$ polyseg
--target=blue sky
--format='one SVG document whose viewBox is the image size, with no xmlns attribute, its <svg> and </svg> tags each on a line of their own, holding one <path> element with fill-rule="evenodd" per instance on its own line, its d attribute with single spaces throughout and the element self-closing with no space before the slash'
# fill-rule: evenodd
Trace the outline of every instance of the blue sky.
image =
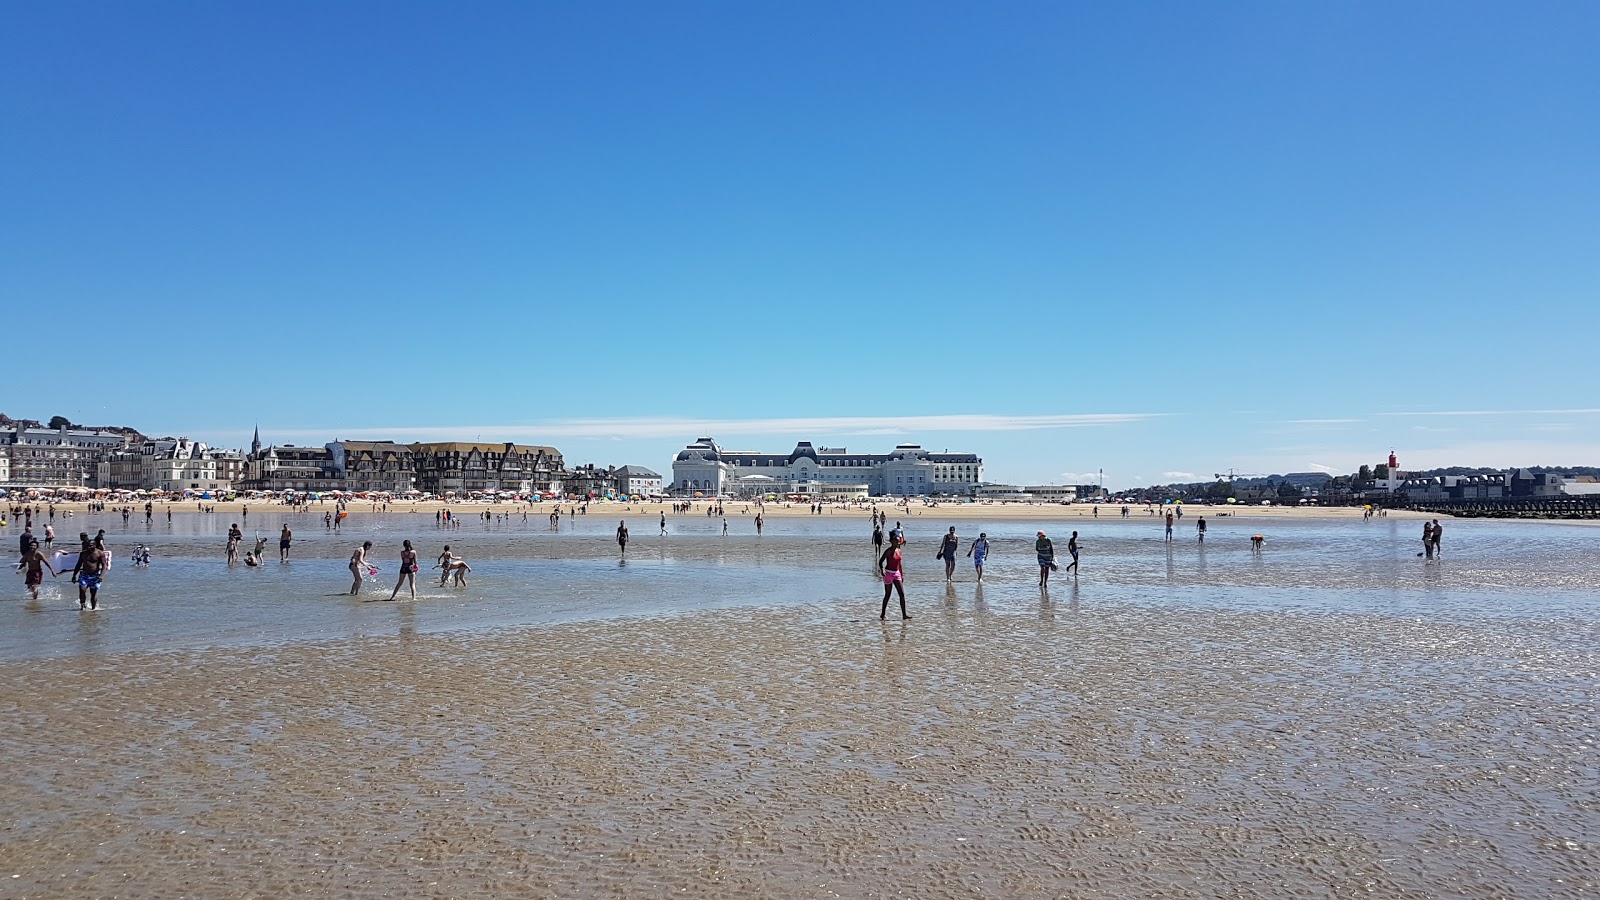
<svg viewBox="0 0 1600 900">
<path fill-rule="evenodd" d="M 475 438 L 553 443 L 572 460 L 665 467 L 674 451 L 702 433 L 739 448 L 786 449 L 798 440 L 877 451 L 901 441 L 982 452 L 994 480 L 1067 481 L 1101 469 L 1115 486 L 1241 472 L 1348 471 L 1398 448 L 1404 465 L 1600 464 L 1600 401 L 1589 357 L 1600 285 L 1600 8 L 1591 3 L 404 4 L 8 3 L 0 39 L 0 283 L 15 367 L 1 412 L 115 424 L 241 446 L 258 420 L 268 440 Z"/>
</svg>

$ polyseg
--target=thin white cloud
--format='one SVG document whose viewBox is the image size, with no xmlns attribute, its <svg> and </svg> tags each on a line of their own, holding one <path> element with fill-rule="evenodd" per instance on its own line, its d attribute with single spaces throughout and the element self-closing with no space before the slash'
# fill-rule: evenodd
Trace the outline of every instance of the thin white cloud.
<svg viewBox="0 0 1600 900">
<path fill-rule="evenodd" d="M 1600 414 L 1600 408 L 1575 408 L 1571 409 L 1535 409 L 1513 410 L 1464 410 L 1442 411 L 1389 412 L 1377 413 L 1384 416 L 1434 416 L 1438 417 L 1461 416 L 1511 416 L 1534 415 L 1579 415 Z"/>
<path fill-rule="evenodd" d="M 1163 478 L 1174 479 L 1194 480 L 1197 477 L 1194 473 L 1175 471 L 1163 472 Z"/>
<path fill-rule="evenodd" d="M 1563 432 L 1576 430 L 1577 426 L 1571 423 L 1540 423 L 1527 426 L 1527 430 L 1539 432 Z"/>
<path fill-rule="evenodd" d="M 1285 420 L 1284 424 L 1298 425 L 1325 426 L 1353 424 L 1361 424 L 1364 420 L 1352 418 L 1330 418 L 1326 419 L 1301 419 Z"/>
<path fill-rule="evenodd" d="M 1334 475 L 1342 474 L 1335 467 L 1313 462 L 1308 464 L 1309 468 L 1314 471 L 1324 472 L 1325 474 Z"/>
<path fill-rule="evenodd" d="M 789 435 L 801 440 L 816 435 L 874 435 L 946 432 L 1025 431 L 1081 427 L 1100 427 L 1138 422 L 1161 415 L 1146 413 L 1114 413 L 1019 416 L 977 414 L 871 417 L 832 417 L 752 419 L 630 418 L 560 420 L 522 424 L 479 424 L 436 426 L 398 426 L 322 430 L 318 433 L 349 439 L 374 437 L 401 440 L 464 440 L 481 434 L 485 440 L 537 441 L 561 438 L 586 438 L 681 439 L 686 443 L 699 436 L 738 435 Z M 301 429 L 295 434 L 312 434 L 312 429 Z"/>
</svg>

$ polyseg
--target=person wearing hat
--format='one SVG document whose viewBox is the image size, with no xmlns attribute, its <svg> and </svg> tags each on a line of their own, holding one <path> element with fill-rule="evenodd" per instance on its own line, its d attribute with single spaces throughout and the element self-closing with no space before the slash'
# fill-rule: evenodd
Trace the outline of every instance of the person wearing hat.
<svg viewBox="0 0 1600 900">
<path fill-rule="evenodd" d="M 1056 568 L 1054 547 L 1052 542 L 1046 535 L 1046 531 L 1040 530 L 1037 534 L 1037 538 L 1035 547 L 1037 559 L 1040 569 L 1040 579 L 1039 583 L 1042 588 L 1047 586 L 1050 573 Z"/>
</svg>

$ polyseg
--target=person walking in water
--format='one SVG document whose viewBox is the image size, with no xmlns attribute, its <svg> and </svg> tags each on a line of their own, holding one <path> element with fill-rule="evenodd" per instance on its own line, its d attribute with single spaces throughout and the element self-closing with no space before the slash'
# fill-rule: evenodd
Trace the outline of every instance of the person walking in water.
<svg viewBox="0 0 1600 900">
<path fill-rule="evenodd" d="M 759 511 L 754 520 L 755 525 L 758 537 L 762 534 L 764 523 L 764 519 L 762 514 Z"/>
<path fill-rule="evenodd" d="M 629 538 L 629 532 L 624 519 L 619 524 L 616 534 L 616 540 L 621 550 L 621 554 L 625 556 L 627 543 Z"/>
<path fill-rule="evenodd" d="M 667 535 L 667 521 L 664 512 L 660 515 L 660 535 Z"/>
<path fill-rule="evenodd" d="M 1207 528 L 1207 524 L 1203 515 L 1198 518 L 1197 525 L 1198 542 L 1203 543 L 1205 539 Z"/>
<path fill-rule="evenodd" d="M 1423 525 L 1422 542 L 1424 546 L 1424 553 L 1428 558 L 1432 558 L 1434 550 L 1433 537 L 1433 527 L 1432 523 L 1425 520 Z"/>
<path fill-rule="evenodd" d="M 1431 554 L 1434 555 L 1442 556 L 1441 544 L 1442 530 L 1442 526 L 1438 519 L 1436 518 L 1432 520 L 1431 541 Z"/>
<path fill-rule="evenodd" d="M 1040 572 L 1039 586 L 1042 588 L 1047 586 L 1051 571 L 1056 568 L 1055 556 L 1053 543 L 1047 536 L 1045 531 L 1037 531 L 1036 550 L 1036 557 Z"/>
<path fill-rule="evenodd" d="M 404 540 L 400 564 L 400 575 L 388 601 L 394 601 L 402 584 L 409 584 L 409 589 L 412 600 L 416 600 L 415 575 L 419 568 L 417 561 L 417 555 L 413 548 L 411 540 Z"/>
<path fill-rule="evenodd" d="M 902 542 L 897 539 L 892 541 L 879 560 L 879 568 L 883 572 L 884 592 L 880 614 L 880 620 L 886 620 L 889 601 L 892 593 L 897 593 L 903 620 L 908 620 L 912 618 L 907 611 L 903 581 L 903 555 L 900 549 Z"/>
<path fill-rule="evenodd" d="M 1072 560 L 1067 567 L 1067 571 L 1071 571 L 1076 575 L 1078 571 L 1080 547 L 1078 540 L 1078 531 L 1073 531 L 1068 541 L 1067 548 Z"/>
<path fill-rule="evenodd" d="M 353 554 L 349 563 L 349 568 L 353 577 L 353 583 L 350 592 L 350 596 L 358 596 L 364 577 L 372 567 L 367 559 L 366 554 L 373 546 L 371 541 L 365 541 Z"/>
<path fill-rule="evenodd" d="M 1173 539 L 1173 530 L 1175 522 L 1175 515 L 1171 512 L 1167 512 L 1165 516 L 1165 541 L 1170 543 Z"/>
<path fill-rule="evenodd" d="M 950 526 L 946 535 L 942 539 L 940 549 L 937 554 L 937 558 L 943 560 L 945 564 L 946 581 L 952 580 L 956 565 L 956 558 L 959 545 L 955 526 Z"/>
<path fill-rule="evenodd" d="M 290 550 L 292 538 L 292 532 L 288 525 L 284 524 L 281 531 L 279 543 L 280 557 L 280 562 L 287 562 Z"/>
<path fill-rule="evenodd" d="M 985 562 L 990 549 L 985 532 L 980 532 L 978 538 L 972 542 L 967 555 L 973 558 L 975 567 L 977 580 L 981 582 L 983 578 Z"/>
<path fill-rule="evenodd" d="M 37 601 L 39 588 L 42 584 L 43 570 L 48 567 L 53 577 L 58 577 L 58 573 L 36 544 L 26 553 L 19 567 L 25 567 L 25 586 L 30 592 L 32 599 Z"/>
<path fill-rule="evenodd" d="M 97 609 L 97 597 L 108 558 L 105 551 L 99 542 L 89 543 L 85 534 L 84 545 L 72 574 L 79 587 L 80 611 L 86 608 L 92 610 Z"/>
</svg>

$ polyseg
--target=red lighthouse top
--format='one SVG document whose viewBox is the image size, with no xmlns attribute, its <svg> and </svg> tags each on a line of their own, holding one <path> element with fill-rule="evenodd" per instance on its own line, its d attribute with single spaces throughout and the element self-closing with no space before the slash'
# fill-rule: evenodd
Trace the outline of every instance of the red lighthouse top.
<svg viewBox="0 0 1600 900">
<path fill-rule="evenodd" d="M 1388 459 L 1388 468 L 1392 471 L 1398 468 L 1397 457 L 1394 451 L 1392 449 Z"/>
</svg>

